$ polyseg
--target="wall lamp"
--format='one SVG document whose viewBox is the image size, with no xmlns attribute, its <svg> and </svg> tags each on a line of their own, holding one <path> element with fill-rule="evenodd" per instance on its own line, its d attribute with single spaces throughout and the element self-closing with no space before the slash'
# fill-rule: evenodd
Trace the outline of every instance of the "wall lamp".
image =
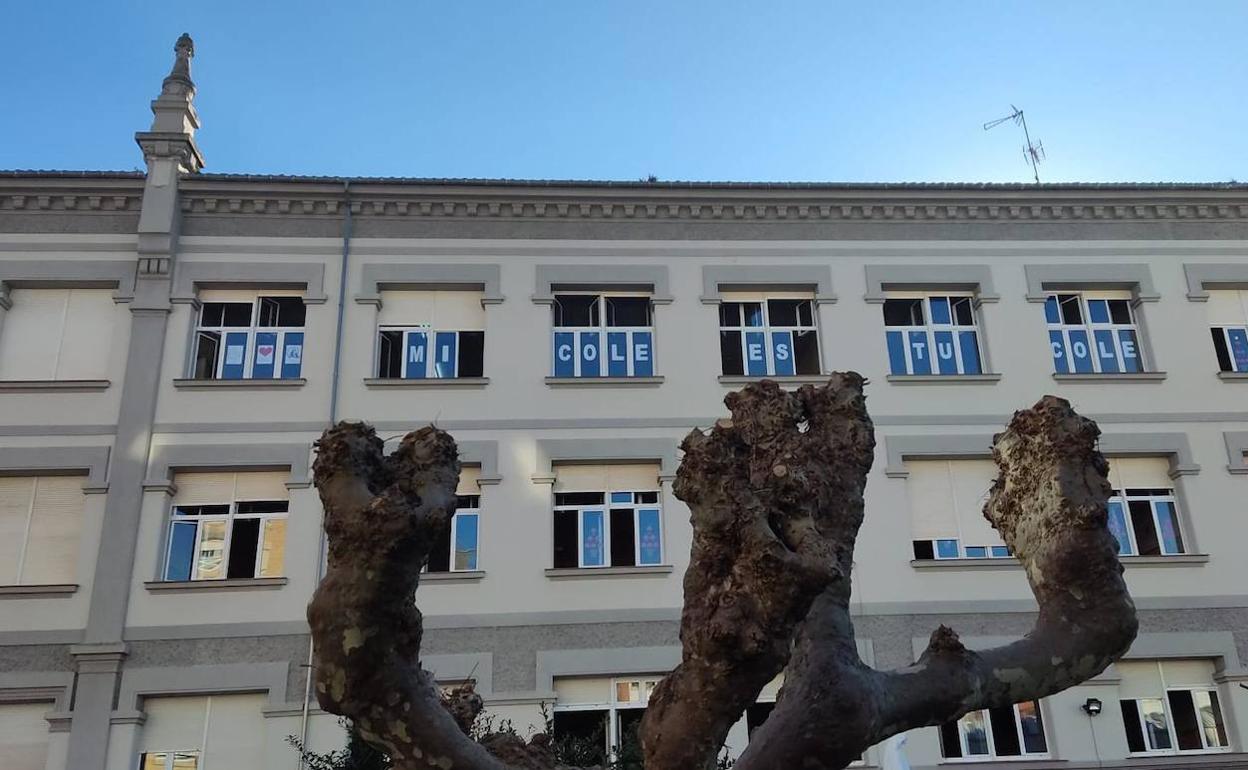
<svg viewBox="0 0 1248 770">
<path fill-rule="evenodd" d="M 1081 705 L 1081 709 L 1090 716 L 1095 716 L 1101 713 L 1103 707 L 1102 700 L 1095 698 L 1089 698 Z"/>
</svg>

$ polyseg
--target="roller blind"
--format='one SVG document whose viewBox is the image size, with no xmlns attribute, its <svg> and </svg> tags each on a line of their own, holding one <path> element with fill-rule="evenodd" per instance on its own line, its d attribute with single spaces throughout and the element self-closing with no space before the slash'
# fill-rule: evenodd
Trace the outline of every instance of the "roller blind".
<svg viewBox="0 0 1248 770">
<path fill-rule="evenodd" d="M 1132 291 L 1124 289 L 1112 289 L 1110 290 L 1085 290 L 1078 292 L 1086 299 L 1117 299 L 1132 300 Z"/>
<path fill-rule="evenodd" d="M 205 696 L 166 697 L 144 698 L 143 709 L 147 716 L 141 732 L 140 744 L 142 752 L 171 751 L 202 751 L 209 697 Z"/>
<path fill-rule="evenodd" d="M 451 331 L 466 330 L 482 330 L 486 327 L 481 291 L 463 290 L 392 290 L 381 292 L 382 304 L 379 314 L 379 324 L 383 326 L 397 326 L 428 325 L 435 329 Z"/>
<path fill-rule="evenodd" d="M 234 499 L 239 501 L 254 500 L 287 500 L 290 496 L 285 484 L 289 477 L 289 471 L 261 471 L 239 472 L 235 474 L 235 494 Z"/>
<path fill-rule="evenodd" d="M 82 489 L 83 479 L 79 476 L 44 476 L 35 480 L 34 503 L 23 562 L 21 580 L 22 584 L 37 585 L 71 584 L 77 581 L 77 561 L 85 498 Z"/>
<path fill-rule="evenodd" d="M 603 704 L 611 702 L 611 679 L 602 677 L 571 677 L 567 678 L 555 678 L 554 686 L 559 705 L 584 704 Z"/>
<path fill-rule="evenodd" d="M 174 498 L 174 505 L 228 504 L 236 501 L 259 500 L 288 500 L 290 496 L 285 484 L 289 476 L 289 471 L 251 471 L 247 472 L 179 472 L 173 477 L 177 492 Z"/>
<path fill-rule="evenodd" d="M 653 491 L 658 489 L 658 479 L 660 468 L 659 463 L 624 463 L 626 464 L 602 465 L 563 464 L 554 466 L 556 479 L 554 488 L 555 492 L 576 491 Z"/>
<path fill-rule="evenodd" d="M 1161 661 L 1162 676 L 1167 687 L 1209 687 L 1213 686 L 1215 667 L 1212 660 L 1204 659 L 1184 659 L 1180 660 L 1165 660 Z"/>
<path fill-rule="evenodd" d="M 55 378 L 70 289 L 13 289 L 10 294 L 12 306 L 6 313 L 4 322 L 0 329 L 0 380 L 51 380 Z"/>
<path fill-rule="evenodd" d="M 19 570 L 26 531 L 31 513 L 35 481 L 34 477 L 0 477 L 0 585 L 16 585 L 19 580 Z"/>
<path fill-rule="evenodd" d="M 955 506 L 957 513 L 961 539 L 964 546 L 998 545 L 1004 542 L 983 515 L 983 508 L 997 473 L 995 464 L 990 460 L 971 459 L 948 461 Z"/>
<path fill-rule="evenodd" d="M 0 704 L 0 765 L 6 770 L 45 770 L 48 747 L 48 724 L 43 715 L 53 710 L 53 703 Z"/>
<path fill-rule="evenodd" d="M 958 536 L 957 518 L 953 500 L 952 486 L 946 461 L 907 461 L 909 476 L 905 482 L 911 506 L 913 539 L 920 540 L 954 538 Z"/>
<path fill-rule="evenodd" d="M 1210 324 L 1218 326 L 1241 326 L 1248 322 L 1248 291 L 1226 290 L 1215 290 L 1209 292 L 1209 298 L 1206 308 Z"/>
<path fill-rule="evenodd" d="M 1144 661 L 1124 661 L 1120 660 L 1115 665 L 1121 678 L 1119 685 L 1120 697 L 1133 699 L 1140 698 L 1156 698 L 1163 697 L 1165 689 L 1161 677 L 1161 672 L 1157 662 L 1152 660 Z"/>
<path fill-rule="evenodd" d="M 476 495 L 480 494 L 479 480 L 481 474 L 479 466 L 472 466 L 466 465 L 461 467 L 458 485 L 456 493 L 459 495 Z"/>
<path fill-rule="evenodd" d="M 814 292 L 809 290 L 803 291 L 793 291 L 724 291 L 720 293 L 721 301 L 726 302 L 762 302 L 768 299 L 814 299 Z"/>
<path fill-rule="evenodd" d="M 55 376 L 59 380 L 88 379 L 106 379 L 112 354 L 112 335 L 117 309 L 110 289 L 73 289 L 68 292 L 68 303 Z"/>
<path fill-rule="evenodd" d="M 208 770 L 267 770 L 264 761 L 265 727 L 266 720 L 261 712 L 267 697 L 260 694 L 212 695 L 209 703 L 204 767 Z"/>
<path fill-rule="evenodd" d="M 1174 482 L 1169 478 L 1170 464 L 1166 457 L 1122 457 L 1109 459 L 1110 469 L 1109 479 L 1114 489 L 1135 488 L 1172 488 Z"/>
</svg>

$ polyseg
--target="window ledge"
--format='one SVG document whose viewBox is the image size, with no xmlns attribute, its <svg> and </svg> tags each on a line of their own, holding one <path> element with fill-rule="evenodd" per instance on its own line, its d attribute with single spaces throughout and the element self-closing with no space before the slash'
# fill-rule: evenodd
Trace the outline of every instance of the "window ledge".
<svg viewBox="0 0 1248 770">
<path fill-rule="evenodd" d="M 958 558 L 956 559 L 912 559 L 910 563 L 913 568 L 920 570 L 1001 570 L 1022 569 L 1023 564 L 1014 558 Z M 1208 563 L 1210 559 L 1209 554 L 1181 554 L 1169 556 L 1120 556 L 1120 561 L 1124 567 L 1182 567 Z"/>
<path fill-rule="evenodd" d="M 1131 373 L 1053 373 L 1053 378 L 1060 382 L 1091 382 L 1124 383 L 1159 382 L 1167 378 L 1167 372 L 1138 372 Z"/>
<path fill-rule="evenodd" d="M 886 380 L 891 383 L 907 385 L 914 384 L 966 385 L 987 384 L 994 384 L 1001 380 L 1002 375 L 998 373 L 981 374 L 929 375 L 887 375 Z"/>
<path fill-rule="evenodd" d="M 307 382 L 306 378 L 271 379 L 195 379 L 184 378 L 173 380 L 174 388 L 190 390 L 213 389 L 279 389 L 298 388 L 304 386 Z"/>
<path fill-rule="evenodd" d="M 552 387 L 652 387 L 661 385 L 666 379 L 662 376 L 644 377 L 545 377 L 545 384 Z"/>
<path fill-rule="evenodd" d="M 260 589 L 278 589 L 288 584 L 288 578 L 283 577 L 275 578 L 230 579 L 218 580 L 180 581 L 147 581 L 144 585 L 149 592 L 170 592 L 175 593 L 205 591 L 226 591 Z"/>
<path fill-rule="evenodd" d="M 473 571 L 431 572 L 420 573 L 420 581 L 422 584 L 427 582 L 456 583 L 478 582 L 484 578 L 486 574 L 484 570 L 475 570 Z"/>
<path fill-rule="evenodd" d="M 1181 554 L 1166 556 L 1124 556 L 1118 557 L 1125 567 L 1165 567 L 1188 566 L 1207 563 L 1211 560 L 1209 554 L 1198 553 L 1196 554 Z"/>
<path fill-rule="evenodd" d="M 72 392 L 102 391 L 111 386 L 111 380 L 85 380 L 6 380 L 0 381 L 0 392 L 41 392 L 50 390 Z"/>
<path fill-rule="evenodd" d="M 726 385 L 740 385 L 767 380 L 772 380 L 781 385 L 800 384 L 825 384 L 831 376 L 830 374 L 821 374 L 817 375 L 767 376 L 722 375 L 717 378 L 720 383 Z"/>
<path fill-rule="evenodd" d="M 557 568 L 544 570 L 546 577 L 553 579 L 569 579 L 617 577 L 631 576 L 636 577 L 644 576 L 665 575 L 672 573 L 675 568 L 671 565 L 655 565 L 653 566 L 582 568 Z"/>
<path fill-rule="evenodd" d="M 368 388 L 482 388 L 489 384 L 489 377 L 478 377 L 476 378 L 429 378 L 413 379 L 391 378 L 364 378 L 364 384 Z"/>
<path fill-rule="evenodd" d="M 54 598 L 70 596 L 79 590 L 79 584 L 43 584 L 41 585 L 0 585 L 0 599 Z"/>
<path fill-rule="evenodd" d="M 1221 381 L 1240 382 L 1248 382 L 1248 372 L 1218 372 L 1217 376 Z"/>
</svg>

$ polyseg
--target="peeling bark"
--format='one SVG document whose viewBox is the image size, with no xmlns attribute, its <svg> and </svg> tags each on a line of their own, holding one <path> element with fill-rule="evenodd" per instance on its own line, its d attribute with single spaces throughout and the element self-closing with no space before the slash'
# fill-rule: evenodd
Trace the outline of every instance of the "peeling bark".
<svg viewBox="0 0 1248 770">
<path fill-rule="evenodd" d="M 952 630 L 940 626 L 916 664 L 891 672 L 877 672 L 859 661 L 849 612 L 850 572 L 874 441 L 859 374 L 834 374 L 827 385 L 788 392 L 765 380 L 725 398 L 733 420 L 686 437 L 674 492 L 690 507 L 694 536 L 681 625 L 682 662 L 653 692 L 641 732 L 648 770 L 683 770 L 710 767 L 730 727 L 769 681 L 783 669 L 787 678 L 776 708 L 737 763 L 738 770 L 789 767 L 829 770 L 846 766 L 870 746 L 904 730 L 947 722 L 967 712 L 1047 696 L 1095 675 L 1124 653 L 1136 634 L 1135 613 L 1106 521 L 1107 463 L 1094 447 L 1099 430 L 1061 399 L 1049 397 L 1015 416 L 992 450 L 1000 471 L 984 513 L 1022 561 L 1040 609 L 1034 630 L 1020 642 L 981 652 L 966 649 Z M 432 426 L 412 432 L 389 457 L 371 427 L 343 422 L 326 431 L 316 448 L 315 479 L 326 513 L 330 566 L 307 611 L 315 643 L 315 687 L 322 709 L 351 718 L 362 737 L 388 753 L 398 770 L 557 768 L 548 736 L 489 735 L 471 738 L 483 702 L 469 686 L 442 697 L 419 663 L 422 618 L 412 599 L 430 549 L 450 524 L 459 467 L 454 439 Z"/>
</svg>

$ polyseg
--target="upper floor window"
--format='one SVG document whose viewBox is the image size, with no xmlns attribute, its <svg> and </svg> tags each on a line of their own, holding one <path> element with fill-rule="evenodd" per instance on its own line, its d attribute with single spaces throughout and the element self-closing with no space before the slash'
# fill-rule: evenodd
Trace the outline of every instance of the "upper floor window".
<svg viewBox="0 0 1248 770">
<path fill-rule="evenodd" d="M 1144 371 L 1145 367 L 1140 348 L 1139 335 L 1128 292 L 1083 292 L 1054 294 L 1048 296 L 1045 303 L 1045 312 L 1056 373 L 1130 373 Z"/>
<path fill-rule="evenodd" d="M 1119 542 L 1119 555 L 1168 555 L 1183 554 L 1185 550 L 1175 494 L 1169 475 L 1169 461 L 1162 457 L 1143 457 L 1139 458 L 1111 458 L 1109 479 L 1113 488 L 1108 504 L 1109 528 Z"/>
<path fill-rule="evenodd" d="M 1210 662 L 1195 660 L 1167 660 L 1163 661 L 1120 661 L 1115 665 L 1121 677 L 1120 688 L 1122 717 L 1129 750 L 1134 754 L 1165 754 L 1228 751 L 1229 741 Z"/>
<path fill-rule="evenodd" d="M 144 697 L 142 706 L 146 719 L 137 740 L 139 757 L 138 770 L 211 770 L 215 768 L 256 768 L 265 766 L 266 721 L 262 713 L 266 699 L 265 694 L 243 694 L 185 695 L 161 697 Z"/>
<path fill-rule="evenodd" d="M 480 489 L 478 483 L 480 468 L 472 466 L 463 466 L 461 470 L 459 485 L 457 489 L 457 506 L 448 529 L 431 550 L 426 569 L 430 572 L 449 572 L 474 571 L 479 569 L 478 547 L 481 509 Z"/>
<path fill-rule="evenodd" d="M 883 307 L 890 372 L 895 375 L 932 375 L 981 374 L 982 366 L 975 310 L 971 296 L 909 296 L 891 295 L 885 301 Z"/>
<path fill-rule="evenodd" d="M 719 306 L 721 363 L 723 375 L 768 376 L 817 375 L 822 373 L 814 301 L 810 296 L 744 295 L 724 293 L 725 300 Z"/>
<path fill-rule="evenodd" d="M 77 564 L 85 498 L 82 489 L 83 478 L 79 476 L 41 476 L 37 477 L 0 477 L 0 585 L 62 585 L 75 583 L 77 578 Z"/>
<path fill-rule="evenodd" d="M 1248 373 L 1248 290 L 1214 290 L 1209 292 L 1208 311 L 1214 348 L 1220 371 Z"/>
<path fill-rule="evenodd" d="M 661 565 L 663 561 L 662 525 L 658 486 L 658 468 L 650 464 L 615 466 L 557 466 L 554 496 L 554 523 L 553 566 L 557 568 L 593 568 Z"/>
<path fill-rule="evenodd" d="M 162 579 L 170 581 L 240 579 L 283 576 L 289 501 L 284 482 L 286 472 L 241 472 L 237 473 L 178 473 L 173 481 L 177 489 L 170 518 Z"/>
<path fill-rule="evenodd" d="M 37 289 L 15 288 L 10 293 L 11 305 L 0 328 L 0 380 L 40 380 L 53 381 L 106 379 L 113 353 L 112 347 L 117 309 L 110 289 Z"/>
<path fill-rule="evenodd" d="M 481 292 L 450 290 L 396 291 L 382 291 L 382 303 L 378 321 L 376 377 L 387 379 L 430 379 L 479 378 L 483 376 L 485 321 Z"/>
<path fill-rule="evenodd" d="M 971 558 L 1012 558 L 1011 553 L 998 534 L 983 517 L 982 508 L 996 475 L 996 466 L 991 460 L 968 459 L 964 460 L 911 460 L 907 462 L 908 472 L 907 487 L 912 513 L 913 556 L 917 560 L 937 560 Z"/>
<path fill-rule="evenodd" d="M 1013 705 L 969 712 L 958 720 L 940 725 L 941 754 L 948 759 L 980 759 L 1014 757 L 1033 757 L 1047 755 L 1048 751 L 1039 703 L 1033 700 Z"/>
<path fill-rule="evenodd" d="M 654 375 L 654 335 L 651 298 L 647 296 L 604 294 L 576 294 L 563 293 L 555 295 L 553 309 L 552 350 L 553 377 L 650 377 Z"/>
<path fill-rule="evenodd" d="M 44 770 L 48 764 L 59 766 L 60 762 L 49 763 L 49 724 L 46 715 L 56 709 L 50 700 L 41 702 L 0 702 L 0 758 L 5 758 L 7 770 Z"/>
<path fill-rule="evenodd" d="M 193 379 L 295 379 L 300 377 L 304 343 L 305 304 L 301 296 L 250 296 L 234 292 L 201 292 L 201 305 L 195 335 Z"/>
</svg>

